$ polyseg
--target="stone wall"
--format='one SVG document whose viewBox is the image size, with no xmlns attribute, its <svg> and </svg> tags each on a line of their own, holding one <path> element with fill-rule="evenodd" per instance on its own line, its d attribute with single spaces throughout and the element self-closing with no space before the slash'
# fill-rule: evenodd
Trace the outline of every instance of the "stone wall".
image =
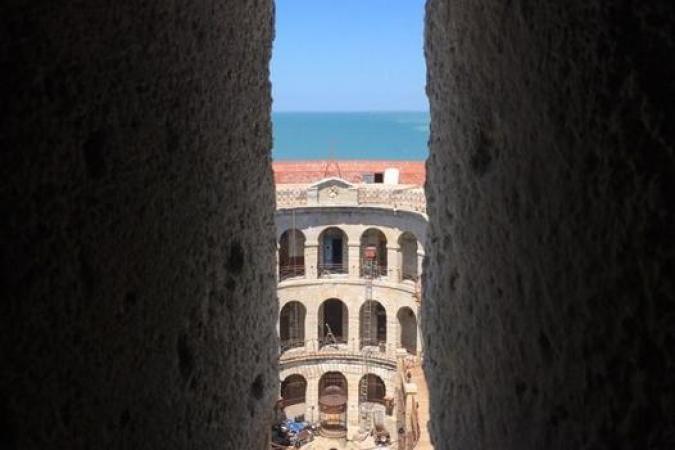
<svg viewBox="0 0 675 450">
<path fill-rule="evenodd" d="M 265 422 L 276 395 L 273 188 L 269 160 L 270 137 L 268 64 L 272 37 L 271 0 L 167 2 L 10 2 L 0 6 L 0 65 L 4 74 L 0 147 L 3 300 L 0 304 L 0 448 L 264 448 Z M 675 311 L 673 293 L 673 93 L 673 2 L 592 0 L 546 1 L 429 0 L 426 37 L 432 129 L 427 189 L 430 221 L 425 287 L 426 348 L 436 449 L 675 448 L 673 366 Z"/>
<path fill-rule="evenodd" d="M 273 189 L 269 150 L 271 146 L 269 62 L 273 29 L 272 0 L 164 2 L 90 0 L 86 2 L 5 2 L 0 9 L 0 65 L 3 69 L 0 175 L 1 181 L 3 298 L 0 304 L 0 409 L 0 448 L 263 449 L 267 438 L 266 422 L 277 394 L 276 364 Z"/>
<path fill-rule="evenodd" d="M 647 2 L 598 0 L 545 1 L 429 0 L 427 6 L 425 46 L 432 117 L 427 189 L 430 224 L 423 319 L 431 402 L 432 432 L 437 449 L 675 449 L 675 329 L 675 303 L 673 284 L 675 170 L 673 129 L 675 48 L 673 33 L 675 3 L 665 0 Z"/>
<path fill-rule="evenodd" d="M 328 372 L 337 372 L 343 374 L 347 383 L 347 416 L 348 432 L 347 436 L 351 439 L 358 430 L 359 418 L 360 382 L 365 375 L 362 363 L 350 364 L 345 361 L 333 361 L 322 363 L 308 364 L 297 367 L 282 368 L 278 377 L 283 380 L 292 375 L 300 375 L 307 381 L 305 419 L 318 421 L 320 416 L 319 397 L 319 386 L 321 377 Z M 385 383 L 386 396 L 395 396 L 398 373 L 393 365 L 390 369 L 371 365 L 366 373 L 376 375 Z M 396 411 L 394 410 L 391 417 L 386 418 L 388 429 L 393 431 L 396 427 L 395 421 Z"/>
<path fill-rule="evenodd" d="M 357 350 L 360 344 L 360 313 L 364 303 L 365 291 L 365 280 L 339 279 L 300 280 L 290 280 L 280 284 L 277 294 L 279 299 L 280 309 L 292 301 L 298 301 L 306 308 L 304 340 L 308 351 L 314 350 L 318 347 L 319 313 L 320 305 L 325 301 L 332 298 L 336 298 L 343 302 L 347 308 L 348 318 L 348 342 L 350 349 Z M 372 299 L 382 305 L 386 312 L 387 334 L 387 351 L 392 357 L 397 348 L 401 347 L 401 329 L 397 314 L 403 308 L 411 309 L 417 318 L 418 305 L 414 296 L 414 287 L 409 284 L 374 281 L 372 291 Z M 421 339 L 417 339 L 418 351 L 421 351 Z"/>
</svg>

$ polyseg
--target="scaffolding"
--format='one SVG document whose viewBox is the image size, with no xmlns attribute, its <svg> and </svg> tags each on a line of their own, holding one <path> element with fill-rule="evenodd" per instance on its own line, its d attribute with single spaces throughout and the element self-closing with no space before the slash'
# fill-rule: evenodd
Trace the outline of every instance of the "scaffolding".
<svg viewBox="0 0 675 450">
<path fill-rule="evenodd" d="M 373 279 L 377 274 L 377 247 L 368 245 L 365 249 L 362 263 L 365 284 L 364 302 L 362 334 L 361 338 L 362 342 L 362 376 L 359 388 L 359 400 L 360 430 L 365 433 L 369 432 L 372 427 L 372 412 L 368 394 L 369 388 L 368 377 L 371 363 L 370 358 L 371 350 L 370 346 L 373 340 Z"/>
<path fill-rule="evenodd" d="M 304 332 L 302 337 L 299 329 L 304 329 L 304 324 L 300 324 L 300 306 L 294 305 L 295 307 L 293 313 L 294 313 L 289 320 L 289 337 L 292 346 L 298 345 L 297 341 L 304 343 Z M 292 212 L 292 226 L 291 241 L 289 247 L 289 257 L 296 252 L 296 226 L 295 209 Z"/>
</svg>

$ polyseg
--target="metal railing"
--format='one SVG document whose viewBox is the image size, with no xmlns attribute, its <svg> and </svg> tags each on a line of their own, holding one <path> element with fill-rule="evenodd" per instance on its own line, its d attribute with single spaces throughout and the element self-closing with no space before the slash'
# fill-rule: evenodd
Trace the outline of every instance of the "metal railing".
<svg viewBox="0 0 675 450">
<path fill-rule="evenodd" d="M 305 395 L 301 397 L 283 398 L 278 401 L 278 405 L 282 408 L 284 408 L 298 404 L 302 404 L 306 402 L 306 400 Z"/>
<path fill-rule="evenodd" d="M 282 353 L 286 351 L 290 350 L 294 348 L 304 347 L 306 343 L 302 340 L 295 339 L 291 339 L 289 340 L 285 340 L 280 342 L 280 348 Z"/>
<path fill-rule="evenodd" d="M 335 414 L 320 412 L 320 426 L 321 424 L 320 432 L 321 436 L 334 439 L 342 438 L 347 435 L 347 428 L 346 413 L 339 413 Z"/>
<path fill-rule="evenodd" d="M 282 281 L 289 278 L 301 277 L 305 277 L 305 268 L 304 264 L 300 265 L 285 265 L 279 266 L 279 280 Z"/>
<path fill-rule="evenodd" d="M 388 277 L 393 270 L 388 270 L 387 265 L 383 264 L 375 266 L 366 266 L 362 264 L 360 267 L 360 277 L 364 278 L 367 277 L 373 278 Z"/>
<path fill-rule="evenodd" d="M 312 339 L 304 341 L 301 345 L 296 345 L 292 347 L 282 347 L 279 359 L 282 364 L 298 362 L 319 359 L 352 359 L 356 361 L 361 361 L 364 352 L 368 352 L 368 357 L 375 363 L 390 366 L 395 366 L 396 356 L 396 345 L 389 345 L 367 346 L 362 348 L 360 339 L 354 338 L 346 342 L 339 342 L 335 344 L 327 342 L 323 339 Z"/>
<path fill-rule="evenodd" d="M 386 353 L 386 342 L 379 340 L 376 338 L 360 338 L 360 348 L 362 349 L 365 347 L 370 347 L 370 349 L 378 351 L 382 353 Z"/>
<path fill-rule="evenodd" d="M 342 263 L 336 264 L 320 263 L 317 268 L 319 277 L 324 277 L 338 274 L 340 275 L 344 274 L 348 274 L 348 266 Z"/>
</svg>

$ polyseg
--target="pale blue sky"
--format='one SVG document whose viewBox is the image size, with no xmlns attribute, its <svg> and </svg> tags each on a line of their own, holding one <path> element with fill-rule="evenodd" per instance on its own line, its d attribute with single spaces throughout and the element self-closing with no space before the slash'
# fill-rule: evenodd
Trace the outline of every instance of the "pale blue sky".
<svg viewBox="0 0 675 450">
<path fill-rule="evenodd" d="M 427 111 L 428 104 L 424 89 L 426 79 L 423 52 L 423 28 L 424 0 L 276 0 L 276 33 L 271 67 L 273 111 Z"/>
</svg>

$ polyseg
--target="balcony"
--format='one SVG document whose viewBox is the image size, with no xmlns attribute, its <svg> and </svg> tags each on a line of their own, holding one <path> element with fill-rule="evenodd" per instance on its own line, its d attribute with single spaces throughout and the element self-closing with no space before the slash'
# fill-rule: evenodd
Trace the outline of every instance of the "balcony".
<svg viewBox="0 0 675 450">
<path fill-rule="evenodd" d="M 347 265 L 340 263 L 338 264 L 320 263 L 317 268 L 318 270 L 318 277 L 323 278 L 336 276 L 347 275 L 348 273 L 348 269 Z"/>
<path fill-rule="evenodd" d="M 279 281 L 283 281 L 288 279 L 297 278 L 305 278 L 305 267 L 304 263 L 301 265 L 287 265 L 279 266 Z"/>
<path fill-rule="evenodd" d="M 320 341 L 315 339 L 300 343 L 296 342 L 292 343 L 282 343 L 281 348 L 282 352 L 279 358 L 280 365 L 295 364 L 326 360 L 339 360 L 361 364 L 365 355 L 367 355 L 371 363 L 391 368 L 396 367 L 396 346 L 383 343 L 376 345 L 368 345 L 360 349 L 360 340 L 356 339 L 352 339 L 348 342 L 339 342 L 335 344 Z"/>
<path fill-rule="evenodd" d="M 416 186 L 404 186 L 400 185 L 388 187 L 365 185 L 357 185 L 355 200 L 352 206 L 382 206 L 389 207 L 393 209 L 416 212 L 426 214 L 426 197 L 423 189 Z M 308 198 L 307 191 L 309 185 L 304 186 L 294 185 L 277 185 L 276 196 L 276 200 L 277 208 L 293 208 L 311 206 Z M 320 203 L 313 206 L 322 206 Z"/>
</svg>

